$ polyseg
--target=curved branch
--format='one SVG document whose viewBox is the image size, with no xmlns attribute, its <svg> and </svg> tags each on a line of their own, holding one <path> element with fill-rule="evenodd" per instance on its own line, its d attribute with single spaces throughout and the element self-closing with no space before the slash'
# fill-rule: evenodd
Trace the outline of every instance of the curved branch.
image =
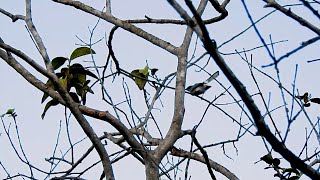
<svg viewBox="0 0 320 180">
<path fill-rule="evenodd" d="M 132 23 L 147 23 L 164 24 L 170 24 L 183 25 L 187 25 L 186 21 L 182 20 L 168 19 L 154 19 L 147 16 L 144 17 L 147 19 L 140 19 L 130 20 L 126 20 L 127 22 Z M 225 0 L 221 5 L 217 4 L 217 5 L 213 7 L 221 14 L 219 16 L 208 19 L 203 21 L 205 25 L 206 24 L 210 24 L 221 21 L 222 20 L 227 17 L 228 13 L 228 12 L 226 9 L 226 7 L 230 1 L 231 0 Z"/>
<path fill-rule="evenodd" d="M 197 126 L 196 125 L 193 129 L 192 134 L 191 132 L 191 137 L 194 143 L 198 148 L 203 155 L 204 161 L 205 159 L 205 164 L 206 164 L 210 175 L 213 180 L 216 180 L 216 178 L 211 169 L 210 162 L 207 152 L 202 147 L 196 137 L 195 138 L 196 130 Z"/>
<path fill-rule="evenodd" d="M 74 103 L 68 92 L 60 92 L 65 91 L 62 87 L 58 87 L 59 91 L 59 95 L 55 90 L 46 86 L 43 82 L 38 79 L 27 70 L 11 56 L 9 50 L 7 54 L 7 52 L 0 50 L 0 57 L 5 61 L 21 75 L 31 84 L 57 101 L 62 104 L 69 107 L 87 135 L 91 140 L 102 160 L 104 167 L 110 167 L 106 173 L 109 177 L 113 177 L 111 165 L 107 155 L 107 153 L 99 139 L 88 122 L 82 114 L 87 115 L 94 118 L 106 121 L 116 128 L 124 137 L 128 142 L 141 156 L 145 155 L 144 147 L 133 137 L 132 133 L 128 130 L 124 124 L 106 111 L 101 111 L 89 108 L 90 107 L 80 106 L 76 103 Z M 53 75 L 47 72 L 47 76 L 54 82 L 59 86 L 61 86 L 58 79 L 54 79 Z M 21 51 L 15 51 L 11 53 L 17 53 Z M 29 57 L 25 56 L 25 58 L 30 59 Z"/>
<path fill-rule="evenodd" d="M 287 9 L 283 7 L 274 0 L 262 0 L 267 3 L 265 6 L 266 7 L 272 7 L 278 10 L 287 16 L 293 19 L 299 23 L 303 26 L 307 27 L 309 29 L 314 32 L 318 35 L 320 35 L 320 29 L 315 26 L 306 20 L 292 12 L 290 9 Z"/>
<path fill-rule="evenodd" d="M 85 133 L 93 144 L 100 157 L 103 164 L 105 173 L 108 174 L 107 179 L 113 180 L 114 177 L 111 164 L 106 151 L 100 140 L 97 136 L 92 128 L 88 122 L 83 115 L 79 108 L 77 103 L 75 103 L 67 91 L 63 88 L 55 74 L 50 73 L 48 72 L 50 79 L 56 87 L 59 93 L 58 95 L 54 90 L 49 88 L 42 82 L 35 77 L 29 72 L 19 63 L 15 60 L 11 53 L 0 50 L 0 57 L 4 60 L 28 81 L 28 82 L 44 92 L 58 96 L 60 100 L 63 100 L 65 106 L 67 106 L 70 110 L 82 128 Z"/>
<path fill-rule="evenodd" d="M 7 51 L 11 52 L 25 61 L 37 71 L 48 78 L 49 78 L 49 76 L 47 70 L 45 69 L 37 63 L 32 59 L 30 58 L 25 54 L 21 51 L 17 49 L 16 49 L 9 45 L 4 43 L 0 36 L 0 48 L 2 48 Z"/>
<path fill-rule="evenodd" d="M 143 151 L 143 146 L 137 141 L 135 139 L 132 134 L 121 121 L 117 119 L 113 116 L 107 111 L 101 111 L 84 106 L 80 105 L 79 108 L 82 112 L 84 114 L 91 117 L 108 122 L 109 123 L 113 126 L 121 133 L 123 133 L 124 137 L 133 148 L 139 150 L 139 153 L 142 149 Z M 22 76 L 31 84 L 43 92 L 48 94 L 49 96 L 63 105 L 66 105 L 66 102 L 62 98 L 56 91 L 49 87 L 30 73 L 20 64 L 12 57 L 12 59 L 10 59 L 5 51 L 0 50 L 0 58 L 1 58 L 5 61 Z M 10 51 L 14 54 L 20 51 Z M 16 54 L 16 55 L 20 57 L 20 54 Z M 28 57 L 26 56 L 26 58 L 30 58 Z"/>
<path fill-rule="evenodd" d="M 63 105 L 66 105 L 66 103 L 58 93 L 54 90 L 48 87 L 41 81 L 34 76 L 19 63 L 16 61 L 14 57 L 9 58 L 8 54 L 4 51 L 0 51 L 0 57 L 5 61 L 31 84 L 37 88 L 41 91 L 48 94 L 51 97 Z M 139 150 L 143 150 L 144 149 L 139 142 L 134 139 L 136 138 L 126 138 L 133 135 L 132 134 L 121 121 L 117 119 L 106 111 L 101 111 L 97 110 L 81 105 L 79 107 L 81 111 L 85 114 L 91 117 L 108 122 L 112 125 L 120 132 L 125 134 L 126 139 L 130 145 Z M 50 76 L 47 70 L 45 70 L 42 66 L 38 65 L 35 61 L 25 54 L 19 50 L 12 47 L 4 43 L 0 37 L 0 47 L 12 53 L 28 63 L 36 70 L 45 76 L 49 78 Z"/>
<path fill-rule="evenodd" d="M 15 22 L 20 19 L 21 20 L 25 21 L 25 16 L 21 15 L 14 15 L 7 11 L 1 8 L 0 9 L 0 13 L 1 13 L 9 17 L 10 19 L 11 17 L 12 22 Z"/>
<path fill-rule="evenodd" d="M 146 40 L 157 46 L 158 46 L 175 55 L 177 53 L 176 51 L 176 47 L 168 42 L 161 39 L 137 27 L 127 22 L 105 13 L 97 10 L 85 4 L 78 1 L 66 0 L 52 0 L 55 2 L 71 6 L 93 15 L 113 24 L 122 28 Z"/>
<path fill-rule="evenodd" d="M 195 160 L 202 163 L 206 164 L 206 161 L 204 157 L 196 153 L 192 152 L 190 152 L 183 150 L 175 148 L 174 147 L 171 151 L 171 155 L 179 157 L 183 157 Z M 218 172 L 222 174 L 226 177 L 231 180 L 238 180 L 240 179 L 226 168 L 218 163 L 210 159 L 209 160 L 209 164 L 211 168 Z"/>
</svg>

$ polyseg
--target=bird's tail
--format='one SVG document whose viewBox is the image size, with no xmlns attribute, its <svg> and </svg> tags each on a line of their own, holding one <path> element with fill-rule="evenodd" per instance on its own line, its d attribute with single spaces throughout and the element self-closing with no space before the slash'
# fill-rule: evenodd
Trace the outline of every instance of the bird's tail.
<svg viewBox="0 0 320 180">
<path fill-rule="evenodd" d="M 219 75 L 219 71 L 217 71 L 213 74 L 205 81 L 203 82 L 207 84 L 214 79 L 216 79 Z"/>
</svg>

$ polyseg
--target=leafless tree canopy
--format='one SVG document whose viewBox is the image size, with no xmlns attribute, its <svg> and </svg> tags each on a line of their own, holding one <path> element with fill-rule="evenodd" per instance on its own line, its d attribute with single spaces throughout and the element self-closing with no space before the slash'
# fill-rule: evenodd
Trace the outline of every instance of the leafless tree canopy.
<svg viewBox="0 0 320 180">
<path fill-rule="evenodd" d="M 168 11 L 174 11 L 178 16 L 170 17 L 163 11 L 163 18 L 157 18 L 147 14 L 139 19 L 133 18 L 124 19 L 121 14 L 113 12 L 117 8 L 112 0 L 106 0 L 104 7 L 95 8 L 80 1 L 66 0 L 52 0 L 56 6 L 67 8 L 71 11 L 80 11 L 97 20 L 94 26 L 89 28 L 89 40 L 78 37 L 80 44 L 70 53 L 70 57 L 52 57 L 41 33 L 37 29 L 43 25 L 34 23 L 38 17 L 33 15 L 31 0 L 26 0 L 24 5 L 19 3 L 15 6 L 25 6 L 25 14 L 17 14 L 0 6 L 1 15 L 13 21 L 10 23 L 25 22 L 25 27 L 16 25 L 16 28 L 25 28 L 42 59 L 33 57 L 32 53 L 17 48 L 16 44 L 8 43 L 5 36 L 0 35 L 0 58 L 8 65 L 7 69 L 12 68 L 37 90 L 43 93 L 42 101 L 44 108 L 42 118 L 46 119 L 46 114 L 56 107 L 64 107 L 64 111 L 59 111 L 64 117 L 65 124 L 61 120 L 53 153 L 45 159 L 51 166 L 49 170 L 34 164 L 31 157 L 25 151 L 24 137 L 19 132 L 19 121 L 23 121 L 23 116 L 13 109 L 9 109 L 1 117 L 2 123 L 1 138 L 5 138 L 11 144 L 10 149 L 15 152 L 21 164 L 30 170 L 12 174 L 8 165 L 0 159 L 0 170 L 3 179 L 13 179 L 18 176 L 27 179 L 85 179 L 90 171 L 102 170 L 95 178 L 112 180 L 117 178 L 114 164 L 129 157 L 145 167 L 145 178 L 150 179 L 191 179 L 194 161 L 205 166 L 209 178 L 216 179 L 221 176 L 234 180 L 240 177 L 222 162 L 216 162 L 212 156 L 221 156 L 232 159 L 228 153 L 234 152 L 241 156 L 242 151 L 238 150 L 238 143 L 249 141 L 247 137 L 258 139 L 264 146 L 259 161 L 266 167 L 266 171 L 273 172 L 276 179 L 297 179 L 304 177 L 320 180 L 319 165 L 319 117 L 311 115 L 319 108 L 320 98 L 311 96 L 307 86 L 300 92 L 296 82 L 299 71 L 298 64 L 305 63 L 309 65 L 317 64 L 319 59 L 304 52 L 309 48 L 319 47 L 320 32 L 319 25 L 320 16 L 318 11 L 320 4 L 318 0 L 298 0 L 294 2 L 269 0 L 262 0 L 259 7 L 250 7 L 251 1 L 210 0 L 184 1 L 166 0 Z M 148 59 L 144 64 L 138 63 L 133 59 L 124 59 L 118 52 L 120 47 L 118 33 L 136 36 L 132 39 L 127 39 L 128 43 L 139 39 L 174 57 L 176 61 L 168 63 L 160 60 Z M 294 48 L 284 51 L 280 49 L 291 40 L 284 37 L 274 39 L 270 33 L 266 35 L 270 25 L 264 25 L 263 21 L 272 17 L 282 18 L 294 23 L 300 33 L 295 36 L 304 38 L 302 42 Z M 232 27 L 235 33 L 227 38 L 217 37 L 215 32 L 229 29 L 218 29 L 228 22 L 232 3 L 236 3 L 246 15 L 241 21 L 250 23 L 245 29 Z M 74 140 L 69 124 L 75 120 L 90 142 L 78 149 L 78 144 L 84 143 L 84 139 Z M 295 139 L 295 131 L 305 131 L 304 141 L 295 144 L 289 143 L 289 138 Z M 301 54 L 309 61 L 287 63 L 289 59 Z M 166 37 L 168 30 L 181 38 L 181 42 Z M 125 51 L 132 53 L 144 53 L 143 48 L 134 47 Z M 292 31 L 280 25 L 273 25 L 274 29 L 285 32 Z M 243 39 L 243 47 L 234 47 L 232 43 L 238 39 Z M 219 138 L 220 131 L 235 138 L 229 139 Z M 102 130 L 94 126 L 95 122 L 110 127 Z M 83 163 L 93 155 L 97 155 L 94 163 Z M 92 106 L 93 99 L 103 105 L 101 109 Z M 63 142 L 68 144 L 69 148 L 58 150 L 59 144 Z M 104 30 L 106 34 L 98 34 L 102 23 L 107 25 Z M 283 73 L 291 73 L 291 82 L 283 78 Z M 253 11 L 268 12 L 260 17 L 255 16 Z M 86 55 L 90 61 L 82 62 L 76 59 Z M 236 50 L 232 52 L 223 51 L 226 45 Z M 96 55 L 106 53 L 105 59 L 97 59 Z M 227 123 L 223 130 L 217 128 L 223 122 Z M 59 138 L 62 133 L 67 133 L 65 141 Z M 162 31 L 160 35 L 149 29 Z M 102 46 L 106 52 L 96 51 Z M 258 45 L 251 42 L 250 38 L 254 38 Z M 136 69 L 129 68 L 131 64 L 135 64 Z M 311 36 L 302 34 L 307 31 Z M 302 121 L 303 125 L 294 126 Z M 248 36 L 249 31 L 255 36 Z M 314 52 L 318 57 L 320 52 Z"/>
</svg>

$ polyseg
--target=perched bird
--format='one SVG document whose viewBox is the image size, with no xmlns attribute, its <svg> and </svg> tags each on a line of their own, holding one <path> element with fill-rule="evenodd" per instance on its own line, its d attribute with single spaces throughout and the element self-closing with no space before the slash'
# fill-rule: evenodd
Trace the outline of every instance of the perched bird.
<svg viewBox="0 0 320 180">
<path fill-rule="evenodd" d="M 212 86 L 207 85 L 209 84 L 208 83 L 219 76 L 219 71 L 216 71 L 214 74 L 209 77 L 206 81 L 199 83 L 193 84 L 195 85 L 189 86 L 185 89 L 190 92 L 191 95 L 197 96 L 202 94 Z"/>
</svg>

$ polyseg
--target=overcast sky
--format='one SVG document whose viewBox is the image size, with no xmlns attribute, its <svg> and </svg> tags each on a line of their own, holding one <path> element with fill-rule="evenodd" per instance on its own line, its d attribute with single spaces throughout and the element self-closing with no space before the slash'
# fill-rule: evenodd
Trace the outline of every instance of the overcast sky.
<svg viewBox="0 0 320 180">
<path fill-rule="evenodd" d="M 7 109 L 14 108 L 18 115 L 17 119 L 24 149 L 31 163 L 48 171 L 50 164 L 44 160 L 52 155 L 61 121 L 63 130 L 65 128 L 64 113 L 63 107 L 53 107 L 48 111 L 44 120 L 40 119 L 45 104 L 41 104 L 42 92 L 32 86 L 1 59 L 0 64 L 1 89 L 0 98 L 0 114 L 5 113 Z M 32 6 L 33 20 L 39 32 L 51 58 L 62 56 L 68 57 L 71 53 L 81 42 L 76 36 L 87 42 L 90 34 L 88 28 L 92 30 L 98 19 L 73 8 L 49 1 L 34 0 Z M 274 171 L 270 169 L 265 170 L 266 164 L 262 162 L 254 164 L 259 158 L 267 153 L 261 138 L 246 134 L 236 145 L 238 153 L 231 143 L 225 146 L 226 156 L 220 146 L 207 150 L 210 158 L 223 165 L 242 179 L 252 179 L 269 180 L 273 178 Z M 128 71 L 144 67 L 147 61 L 150 67 L 158 68 L 158 77 L 163 79 L 166 75 L 175 71 L 177 62 L 175 57 L 150 43 L 122 30 L 118 30 L 115 34 L 113 45 L 114 50 L 122 68 Z M 296 85 L 300 93 L 309 92 L 314 97 L 320 97 L 318 78 L 320 62 L 307 63 L 308 60 L 319 58 L 319 43 L 315 43 L 302 51 L 286 59 L 279 65 L 282 84 L 291 91 L 296 64 L 299 64 Z M 275 45 L 276 58 L 295 48 L 302 42 L 317 35 L 280 13 L 274 13 L 257 25 L 264 37 L 268 40 L 270 34 L 274 42 L 284 40 L 288 41 Z M 136 1 L 117 0 L 112 2 L 112 13 L 122 19 L 142 19 L 146 15 L 152 18 L 180 18 L 165 0 L 161 1 L 140 0 Z M 204 122 L 200 125 L 197 136 L 202 144 L 207 144 L 234 139 L 238 132 L 239 126 L 216 109 L 212 108 L 206 116 Z M 224 21 L 207 26 L 211 36 L 219 45 L 251 25 L 240 1 L 232 1 L 227 7 L 229 15 Z M 0 14 L 0 37 L 8 44 L 24 52 L 43 66 L 42 60 L 29 35 L 22 21 L 12 22 L 9 18 Z M 28 168 L 20 162 L 10 145 L 1 124 L 0 133 L 0 161 L 11 175 L 21 172 L 28 174 Z M 185 27 L 180 25 L 138 25 L 143 29 L 176 45 L 181 44 Z M 132 158 L 128 158 L 114 164 L 115 175 L 117 179 L 145 179 L 144 168 L 141 164 Z M 155 113 L 164 134 L 171 122 L 174 90 L 166 90 L 161 98 L 162 102 L 157 102 Z M 190 129 L 198 123 L 206 107 L 206 103 L 187 94 L 185 118 L 183 129 Z M 248 67 L 238 55 L 223 56 L 251 94 L 257 93 Z M 219 49 L 223 53 L 235 52 L 235 50 L 249 49 L 262 45 L 252 29 Z M 310 127 L 305 117 L 301 117 L 292 127 L 288 142 L 289 147 L 298 153 L 305 142 L 305 126 L 310 132 Z M 270 110 L 282 105 L 281 97 L 276 83 L 256 72 L 257 79 L 260 83 L 262 92 L 266 98 L 271 93 Z M 262 68 L 260 66 L 272 63 L 264 48 L 251 51 L 253 59 L 253 64 L 276 79 L 276 75 L 274 67 Z M 137 109 L 137 113 L 142 116 L 146 113 L 143 95 L 129 78 L 124 78 L 129 85 L 133 101 Z M 23 0 L 1 0 L 0 7 L 14 14 L 25 14 L 25 4 Z M 88 94 L 87 105 L 100 110 L 107 110 L 113 113 L 112 108 L 101 101 L 100 87 L 96 86 L 94 95 Z M 116 83 L 105 85 L 117 104 L 124 100 L 124 91 L 122 87 L 122 76 L 116 78 Z M 255 21 L 270 12 L 272 8 L 262 8 L 265 4 L 261 1 L 246 1 Z M 196 162 L 191 162 L 192 167 L 189 172 L 193 179 L 210 179 L 205 166 Z M 95 60 L 98 65 L 104 65 L 107 54 L 107 48 L 103 40 L 92 48 L 96 51 Z M 105 22 L 100 21 L 93 36 L 94 40 L 98 40 L 108 35 L 112 26 Z M 187 86 L 205 79 L 209 77 L 204 73 L 196 73 L 197 68 L 188 69 Z M 82 139 L 86 136 L 76 122 L 71 120 L 71 127 L 73 143 Z M 320 23 L 306 8 L 300 6 L 291 8 L 319 27 Z M 100 136 L 105 131 L 111 131 L 115 130 L 108 125 L 89 118 L 90 122 Z M 212 82 L 212 88 L 203 96 L 211 100 L 224 91 L 220 86 L 216 82 Z M 284 108 L 276 110 L 274 116 L 280 128 L 285 131 L 286 123 Z M 236 104 L 220 106 L 233 116 L 239 119 L 242 114 Z M 69 148 L 65 132 L 60 137 L 61 141 L 58 147 L 58 156 Z M 76 146 L 78 158 L 91 145 L 87 138 Z M 319 113 L 319 106 L 312 106 L 307 111 L 310 118 L 314 123 Z M 105 1 L 101 0 L 91 1 L 82 1 L 102 11 Z M 189 150 L 189 138 L 185 137 L 177 142 L 176 146 Z M 90 179 L 99 177 L 102 169 L 98 167 L 91 173 L 85 174 L 84 177 Z M 221 72 L 218 80 L 227 87 L 231 86 Z M 314 136 L 310 141 L 310 148 L 320 147 Z M 213 73 L 219 69 L 212 61 L 207 68 Z M 222 103 L 233 102 L 229 96 L 225 96 L 216 103 Z M 204 52 L 202 45 L 198 42 L 196 58 Z M 88 57 L 77 60 L 88 66 L 92 65 Z M 109 141 L 108 148 L 109 155 L 115 151 L 116 147 Z M 93 155 L 89 162 L 83 162 L 85 166 L 98 159 Z M 0 167 L 0 178 L 6 177 L 5 171 Z M 212 16 L 211 9 L 206 11 L 204 17 Z M 10 124 L 11 118 L 5 118 L 6 128 Z M 45 178 L 43 174 L 37 172 L 39 179 Z M 40 74 L 36 73 L 39 79 L 46 81 Z M 262 107 L 261 101 L 257 101 L 258 106 Z M 225 178 L 216 173 L 220 180 Z M 184 178 L 184 173 L 179 173 L 180 177 Z M 150 88 L 151 96 L 155 92 Z M 190 53 L 195 48 L 192 44 Z M 206 60 L 202 60 L 201 65 L 205 64 Z M 287 96 L 289 105 L 292 103 Z M 243 120 L 249 122 L 245 116 Z M 68 167 L 61 163 L 61 167 Z M 183 172 L 185 166 L 181 166 Z M 235 90 L 230 91 L 235 94 Z M 265 120 L 270 123 L 269 119 Z"/>
</svg>

